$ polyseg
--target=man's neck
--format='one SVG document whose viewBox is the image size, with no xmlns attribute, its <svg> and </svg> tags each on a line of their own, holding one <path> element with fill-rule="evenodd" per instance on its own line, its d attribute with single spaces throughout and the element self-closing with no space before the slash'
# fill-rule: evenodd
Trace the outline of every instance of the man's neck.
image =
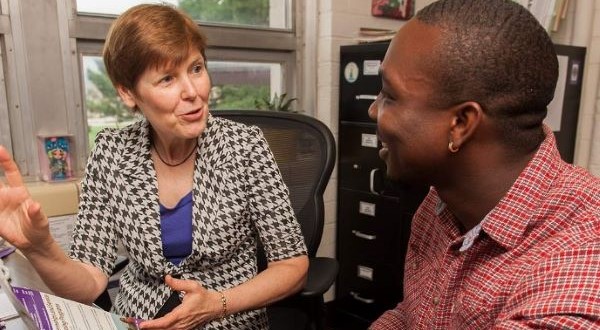
<svg viewBox="0 0 600 330">
<path fill-rule="evenodd" d="M 435 187 L 441 199 L 446 203 L 448 210 L 452 212 L 461 226 L 462 231 L 466 232 L 481 222 L 486 215 L 497 205 L 510 189 L 535 153 L 533 153 L 513 162 L 501 162 L 490 159 L 474 166 L 468 166 L 449 184 L 443 186 Z"/>
</svg>

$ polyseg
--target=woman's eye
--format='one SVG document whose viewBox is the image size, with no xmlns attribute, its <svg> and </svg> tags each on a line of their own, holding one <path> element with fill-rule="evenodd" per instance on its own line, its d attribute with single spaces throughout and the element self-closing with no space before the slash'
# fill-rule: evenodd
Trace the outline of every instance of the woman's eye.
<svg viewBox="0 0 600 330">
<path fill-rule="evenodd" d="M 170 83 L 173 79 L 173 77 L 169 75 L 162 77 L 161 80 L 158 82 L 165 84 L 166 84 Z"/>
<path fill-rule="evenodd" d="M 203 65 L 201 64 L 197 64 L 192 67 L 192 73 L 196 74 L 197 73 L 201 73 L 203 70 Z"/>
</svg>

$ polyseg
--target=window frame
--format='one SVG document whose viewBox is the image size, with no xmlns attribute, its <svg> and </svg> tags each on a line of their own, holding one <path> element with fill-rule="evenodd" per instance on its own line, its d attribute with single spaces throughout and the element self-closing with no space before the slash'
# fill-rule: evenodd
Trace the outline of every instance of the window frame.
<svg viewBox="0 0 600 330">
<path fill-rule="evenodd" d="M 9 152 L 13 153 L 12 144 L 12 138 L 11 123 L 8 100 L 7 79 L 4 68 L 8 67 L 8 63 L 14 61 L 14 57 L 9 59 L 9 52 L 6 51 L 12 47 L 6 45 L 11 43 L 10 32 L 11 32 L 10 21 L 8 14 L 0 10 L 0 53 L 2 60 L 0 64 L 0 78 L 3 82 L 0 86 L 0 118 L 5 118 L 9 120 L 0 120 L 0 145 L 4 146 Z M 1 5 L 3 9 L 6 1 L 5 0 Z"/>
</svg>

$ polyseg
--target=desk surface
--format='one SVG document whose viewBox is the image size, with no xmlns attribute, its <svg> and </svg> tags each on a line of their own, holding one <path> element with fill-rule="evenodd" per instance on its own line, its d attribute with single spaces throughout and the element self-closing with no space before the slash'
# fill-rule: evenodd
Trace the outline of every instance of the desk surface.
<svg viewBox="0 0 600 330">
<path fill-rule="evenodd" d="M 39 276 L 28 260 L 17 251 L 2 259 L 5 265 L 9 270 L 11 279 L 10 283 L 14 286 L 31 288 L 40 291 L 48 293 L 52 293 Z M 6 323 L 7 329 L 22 330 L 27 330 L 25 325 L 18 317 L 4 322 Z"/>
</svg>

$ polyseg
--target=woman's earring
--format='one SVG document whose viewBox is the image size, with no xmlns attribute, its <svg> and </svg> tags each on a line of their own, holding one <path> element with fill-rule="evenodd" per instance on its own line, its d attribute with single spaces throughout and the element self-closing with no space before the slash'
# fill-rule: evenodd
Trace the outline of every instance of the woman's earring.
<svg viewBox="0 0 600 330">
<path fill-rule="evenodd" d="M 454 145 L 453 141 L 450 141 L 448 145 L 448 148 L 451 153 L 455 153 L 459 151 L 459 147 L 454 146 Z"/>
</svg>

